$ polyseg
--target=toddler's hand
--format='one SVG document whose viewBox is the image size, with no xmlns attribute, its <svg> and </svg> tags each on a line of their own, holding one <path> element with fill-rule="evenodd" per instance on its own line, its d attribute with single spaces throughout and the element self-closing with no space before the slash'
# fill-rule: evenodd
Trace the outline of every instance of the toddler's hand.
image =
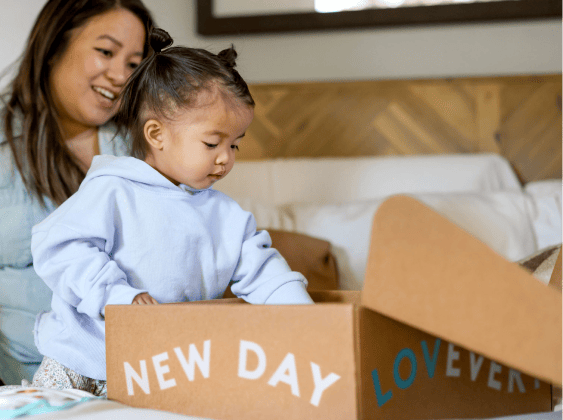
<svg viewBox="0 0 563 420">
<path fill-rule="evenodd" d="M 147 293 L 140 293 L 133 299 L 132 304 L 158 304 L 158 303 L 152 296 Z"/>
</svg>

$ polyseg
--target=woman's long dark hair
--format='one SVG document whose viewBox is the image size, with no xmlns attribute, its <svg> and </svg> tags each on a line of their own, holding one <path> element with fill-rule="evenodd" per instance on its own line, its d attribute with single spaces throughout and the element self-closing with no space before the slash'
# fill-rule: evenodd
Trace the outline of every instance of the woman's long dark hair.
<svg viewBox="0 0 563 420">
<path fill-rule="evenodd" d="M 17 167 L 28 191 L 38 198 L 41 204 L 45 205 L 44 196 L 59 205 L 67 199 L 77 190 L 85 175 L 78 165 L 76 160 L 65 147 L 51 92 L 49 77 L 53 61 L 59 58 L 67 48 L 72 30 L 86 24 L 91 18 L 116 8 L 122 8 L 130 11 L 140 19 L 145 27 L 145 33 L 149 33 L 153 23 L 151 15 L 141 0 L 49 0 L 40 12 L 29 37 L 17 74 L 10 85 L 11 89 L 5 104 L 5 112 L 2 116 L 4 133 L 12 152 Z M 145 42 L 144 57 L 148 51 L 148 42 Z M 19 125 L 21 120 L 21 135 L 19 128 L 15 131 L 15 124 Z"/>
<path fill-rule="evenodd" d="M 206 50 L 180 46 L 169 47 L 174 42 L 167 32 L 159 28 L 154 28 L 149 34 L 149 43 L 154 53 L 139 65 L 130 77 L 122 93 L 120 108 L 117 118 L 129 131 L 131 137 L 130 154 L 144 161 L 147 150 L 147 143 L 144 137 L 144 124 L 148 119 L 157 117 L 172 118 L 175 110 L 189 108 L 197 98 L 202 89 L 217 87 L 224 93 L 248 106 L 254 107 L 254 101 L 246 83 L 235 68 L 237 54 L 233 46 L 220 52 L 216 55 Z"/>
</svg>

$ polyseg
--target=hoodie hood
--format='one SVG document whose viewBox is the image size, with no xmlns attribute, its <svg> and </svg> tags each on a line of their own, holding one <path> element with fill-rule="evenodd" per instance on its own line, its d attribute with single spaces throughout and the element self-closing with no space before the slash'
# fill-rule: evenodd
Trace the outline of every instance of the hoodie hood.
<svg viewBox="0 0 563 420">
<path fill-rule="evenodd" d="M 93 158 L 91 166 L 83 182 L 85 184 L 95 178 L 103 176 L 111 176 L 125 179 L 148 186 L 177 192 L 184 191 L 193 194 L 207 190 L 211 188 L 203 189 L 195 189 L 189 186 L 182 184 L 177 186 L 144 161 L 131 157 L 119 157 L 108 155 L 98 155 Z"/>
</svg>

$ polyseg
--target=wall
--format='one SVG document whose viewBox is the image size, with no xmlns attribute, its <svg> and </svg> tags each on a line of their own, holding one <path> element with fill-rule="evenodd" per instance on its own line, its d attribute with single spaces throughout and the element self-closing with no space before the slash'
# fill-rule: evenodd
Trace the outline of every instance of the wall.
<svg viewBox="0 0 563 420">
<path fill-rule="evenodd" d="M 246 36 L 242 37 L 201 37 L 196 34 L 196 13 L 195 0 L 144 0 L 154 12 L 158 24 L 167 29 L 179 44 L 207 48 L 217 52 L 231 43 L 235 44 L 240 56 L 239 64 L 241 72 L 249 82 L 270 82 L 316 80 L 351 80 L 411 78 L 427 78 L 455 76 L 479 76 L 548 73 L 560 73 L 562 66 L 562 23 L 560 19 L 526 22 L 492 23 L 408 28 L 376 29 L 298 34 Z M 164 3 L 168 4 L 166 8 L 159 6 Z"/>
<path fill-rule="evenodd" d="M 146 5 L 153 11 L 159 25 L 168 30 L 175 39 L 176 43 L 209 49 L 217 52 L 234 42 L 239 54 L 239 70 L 250 83 L 325 80 L 357 80 L 499 75 L 560 73 L 562 68 L 562 21 L 558 19 L 524 22 L 496 23 L 381 29 L 370 29 L 292 34 L 214 37 L 201 37 L 196 34 L 196 13 L 195 0 L 145 0 Z M 2 10 L 0 17 L 0 68 L 4 69 L 17 58 L 22 49 L 34 19 L 45 0 L 25 0 L 25 13 L 22 13 L 22 0 L 1 0 Z"/>
<path fill-rule="evenodd" d="M 0 73 L 6 73 L 6 76 L 0 79 L 0 86 L 4 86 L 6 83 L 12 68 L 8 68 L 17 60 L 22 51 L 37 14 L 45 2 L 45 0 L 25 0 L 25 8 L 22 6 L 23 0 L 0 0 L 1 7 L 0 20 Z"/>
</svg>

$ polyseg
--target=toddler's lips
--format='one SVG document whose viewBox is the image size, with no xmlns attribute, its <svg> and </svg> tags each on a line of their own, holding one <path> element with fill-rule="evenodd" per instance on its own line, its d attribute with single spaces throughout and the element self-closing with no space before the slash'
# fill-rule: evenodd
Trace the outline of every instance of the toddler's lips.
<svg viewBox="0 0 563 420">
<path fill-rule="evenodd" d="M 209 176 L 218 180 L 219 179 L 223 177 L 225 173 L 224 171 L 216 174 L 210 174 Z"/>
</svg>

